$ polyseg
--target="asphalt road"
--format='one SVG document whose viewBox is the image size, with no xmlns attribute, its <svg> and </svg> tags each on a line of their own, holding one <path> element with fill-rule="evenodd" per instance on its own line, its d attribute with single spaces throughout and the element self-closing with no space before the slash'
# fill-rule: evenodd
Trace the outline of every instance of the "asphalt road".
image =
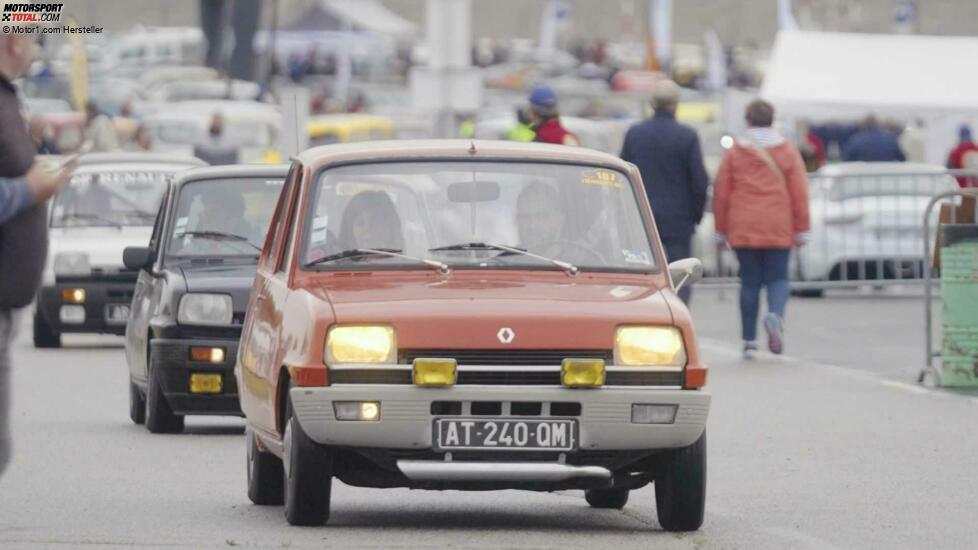
<svg viewBox="0 0 978 550">
<path fill-rule="evenodd" d="M 820 300 L 796 300 L 790 305 L 788 356 L 740 360 L 734 294 L 703 290 L 694 297 L 694 312 L 710 374 L 714 403 L 709 424 L 709 479 L 706 523 L 698 533 L 669 534 L 656 523 L 652 487 L 634 491 L 624 511 L 600 511 L 588 509 L 581 492 L 542 494 L 511 491 L 476 493 L 357 489 L 334 483 L 332 523 L 326 528 L 292 528 L 286 524 L 280 507 L 253 507 L 245 495 L 243 422 L 238 419 L 192 419 L 183 435 L 154 436 L 127 420 L 126 372 L 120 339 L 108 337 L 66 337 L 66 349 L 39 351 L 30 347 L 27 324 L 15 349 L 14 461 L 0 482 L 0 548 L 151 547 L 206 548 L 226 547 L 519 548 L 974 548 L 978 490 L 974 466 L 978 451 L 978 401 L 976 397 L 917 388 L 912 382 L 923 355 L 921 303 L 914 297 L 845 294 Z"/>
</svg>

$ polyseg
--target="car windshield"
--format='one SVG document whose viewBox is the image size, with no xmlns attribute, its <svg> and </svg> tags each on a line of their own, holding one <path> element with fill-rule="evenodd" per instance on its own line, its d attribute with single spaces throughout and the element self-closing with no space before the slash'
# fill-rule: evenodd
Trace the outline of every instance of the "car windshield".
<svg viewBox="0 0 978 550">
<path fill-rule="evenodd" d="M 132 226 L 152 226 L 159 208 L 166 182 L 174 172 L 170 170 L 142 170 L 135 168 L 102 170 L 77 173 L 72 177 L 67 188 L 57 195 L 53 203 L 51 222 L 51 227 Z"/>
<path fill-rule="evenodd" d="M 941 192 L 954 189 L 956 185 L 951 177 L 943 174 L 911 174 L 903 175 L 892 174 L 868 176 L 858 175 L 840 177 L 834 180 L 828 193 L 829 200 L 838 201 L 860 198 L 892 196 L 908 196 L 929 197 Z"/>
<path fill-rule="evenodd" d="M 631 182 L 623 172 L 589 166 L 549 163 L 476 161 L 472 162 L 439 161 L 361 164 L 329 169 L 320 176 L 314 191 L 314 207 L 308 210 L 302 263 L 312 269 L 372 269 L 380 265 L 428 269 L 423 263 L 386 254 L 362 253 L 363 249 L 381 250 L 444 263 L 454 268 L 516 268 L 651 272 L 658 266 Z"/>
<path fill-rule="evenodd" d="M 231 179 L 202 180 L 185 184 L 180 189 L 168 239 L 167 258 L 176 258 L 243 256 L 257 258 L 264 240 L 270 219 L 283 184 L 283 179 L 264 177 L 240 177 Z"/>
</svg>

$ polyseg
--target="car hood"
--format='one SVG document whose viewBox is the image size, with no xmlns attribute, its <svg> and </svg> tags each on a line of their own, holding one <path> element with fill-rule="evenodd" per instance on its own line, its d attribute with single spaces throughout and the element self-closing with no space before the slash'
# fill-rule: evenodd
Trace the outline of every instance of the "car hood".
<svg viewBox="0 0 978 550">
<path fill-rule="evenodd" d="M 657 284 L 645 277 L 617 277 L 581 275 L 571 278 L 561 274 L 548 274 L 535 277 L 479 274 L 461 274 L 457 272 L 451 278 L 377 275 L 334 278 L 307 290 L 331 303 L 337 323 L 386 323 L 394 326 L 400 349 L 466 348 L 612 349 L 615 326 L 625 324 L 673 324 L 672 313 Z M 509 328 L 515 335 L 508 343 L 498 336 L 503 328 Z"/>
<path fill-rule="evenodd" d="M 121 229 L 114 227 L 87 227 L 53 228 L 49 230 L 50 241 L 49 254 L 50 258 L 54 258 L 59 252 L 75 252 L 88 253 L 91 267 L 110 268 L 122 268 L 123 250 L 130 246 L 147 246 L 151 237 L 152 227 L 146 226 L 129 226 Z"/>
<path fill-rule="evenodd" d="M 206 266 L 185 266 L 180 269 L 186 282 L 188 292 L 231 294 L 233 303 L 234 312 L 243 312 L 247 305 L 256 270 L 256 264 L 234 264 L 230 265 Z"/>
</svg>

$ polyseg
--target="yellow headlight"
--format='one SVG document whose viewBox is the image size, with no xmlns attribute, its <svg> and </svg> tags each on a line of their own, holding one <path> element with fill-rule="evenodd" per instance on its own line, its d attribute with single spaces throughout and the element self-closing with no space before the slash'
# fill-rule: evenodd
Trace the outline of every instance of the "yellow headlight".
<svg viewBox="0 0 978 550">
<path fill-rule="evenodd" d="M 326 362 L 330 364 L 341 363 L 396 363 L 396 347 L 394 331 L 392 327 L 386 326 L 334 326 L 328 331 L 326 346 Z"/>
<path fill-rule="evenodd" d="M 615 340 L 615 364 L 631 366 L 684 366 L 687 359 L 681 332 L 675 327 L 635 327 L 618 327 Z"/>
</svg>

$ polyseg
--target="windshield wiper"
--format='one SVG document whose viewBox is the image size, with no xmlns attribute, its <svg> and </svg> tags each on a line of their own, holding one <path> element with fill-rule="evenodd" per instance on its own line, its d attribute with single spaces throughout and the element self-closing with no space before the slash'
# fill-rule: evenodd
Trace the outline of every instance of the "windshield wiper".
<svg viewBox="0 0 978 550">
<path fill-rule="evenodd" d="M 433 252 L 440 251 L 479 250 L 500 250 L 510 254 L 518 254 L 523 255 L 548 262 L 566 271 L 572 275 L 576 275 L 580 271 L 577 267 L 570 263 L 536 254 L 521 248 L 493 243 L 479 242 L 474 242 L 470 243 L 463 243 L 433 248 L 428 250 Z"/>
<path fill-rule="evenodd" d="M 204 238 L 221 241 L 225 240 L 244 243 L 261 252 L 262 248 L 250 242 L 248 238 L 238 235 L 215 231 L 190 231 L 181 233 L 180 236 L 188 236 Z"/>
<path fill-rule="evenodd" d="M 121 229 L 123 227 L 121 223 L 111 219 L 100 216 L 96 214 L 75 212 L 63 214 L 62 219 L 74 219 L 89 220 L 101 222 L 108 224 L 111 226 Z"/>
<path fill-rule="evenodd" d="M 443 262 L 402 254 L 400 249 L 381 249 L 357 248 L 346 250 L 317 259 L 307 263 L 305 267 L 309 267 L 343 259 L 372 255 L 378 255 L 406 259 L 426 264 L 439 270 L 440 274 L 449 274 L 449 266 Z"/>
</svg>

